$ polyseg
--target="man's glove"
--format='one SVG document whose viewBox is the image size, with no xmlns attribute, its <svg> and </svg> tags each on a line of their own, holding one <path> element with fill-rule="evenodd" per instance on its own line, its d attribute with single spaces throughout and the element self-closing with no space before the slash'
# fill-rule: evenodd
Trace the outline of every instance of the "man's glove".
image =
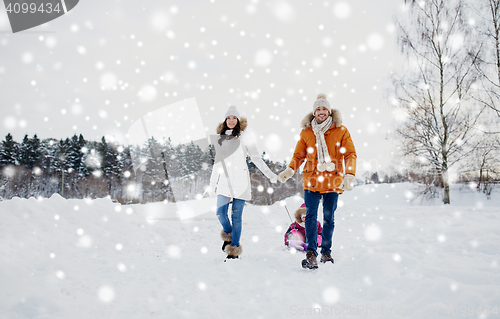
<svg viewBox="0 0 500 319">
<path fill-rule="evenodd" d="M 292 168 L 288 167 L 286 169 L 279 174 L 278 175 L 277 179 L 282 183 L 284 183 L 291 177 L 292 177 L 295 172 Z"/>
<path fill-rule="evenodd" d="M 343 180 L 339 187 L 341 189 L 346 191 L 350 191 L 353 189 L 355 180 L 355 176 L 351 174 L 346 174 L 345 176 L 344 174 Z"/>
</svg>

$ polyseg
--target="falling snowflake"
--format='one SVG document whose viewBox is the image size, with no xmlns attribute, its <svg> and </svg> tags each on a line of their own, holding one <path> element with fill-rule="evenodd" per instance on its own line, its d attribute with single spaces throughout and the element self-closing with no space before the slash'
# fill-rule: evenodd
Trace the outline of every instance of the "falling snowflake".
<svg viewBox="0 0 500 319">
<path fill-rule="evenodd" d="M 365 237 L 368 241 L 378 241 L 381 237 L 381 233 L 382 233 L 379 227 L 378 226 L 373 224 L 374 225 L 367 226 L 364 233 Z"/>
<path fill-rule="evenodd" d="M 141 101 L 146 102 L 151 102 L 155 100 L 157 95 L 157 90 L 154 86 L 148 85 L 146 85 L 142 87 L 139 92 L 138 95 L 139 96 Z"/>
<path fill-rule="evenodd" d="M 115 292 L 112 286 L 105 285 L 98 288 L 98 292 L 97 294 L 100 301 L 104 303 L 108 303 L 112 302 L 115 298 Z"/>
<path fill-rule="evenodd" d="M 322 39 L 322 45 L 327 48 L 332 46 L 333 45 L 333 41 L 332 38 L 327 36 Z"/>
<path fill-rule="evenodd" d="M 109 90 L 116 89 L 118 80 L 117 81 L 117 77 L 112 73 L 109 72 L 102 74 L 100 78 L 100 83 L 101 89 L 105 90 Z"/>
<path fill-rule="evenodd" d="M 16 128 L 17 124 L 17 119 L 15 117 L 11 116 L 6 116 L 8 117 L 4 118 L 4 125 L 7 130 L 11 130 L 15 128 Z"/>
<path fill-rule="evenodd" d="M 77 243 L 77 247 L 84 248 L 90 248 L 92 245 L 92 239 L 91 237 L 87 235 L 84 235 L 80 237 Z"/>
<path fill-rule="evenodd" d="M 384 39 L 383 36 L 377 33 L 374 33 L 368 36 L 367 43 L 368 47 L 370 50 L 377 51 L 383 48 L 384 43 Z"/>
<path fill-rule="evenodd" d="M 340 19 L 346 19 L 344 18 L 350 17 L 349 16 L 351 12 L 351 8 L 349 4 L 345 2 L 341 1 L 342 2 L 337 2 L 333 8 L 335 16 Z"/>
<path fill-rule="evenodd" d="M 28 64 L 32 62 L 33 62 L 34 58 L 33 54 L 29 52 L 27 52 L 22 55 L 22 61 L 27 64 Z"/>
<path fill-rule="evenodd" d="M 124 263 L 119 263 L 117 266 L 118 270 L 123 273 L 127 271 L 127 269 L 126 265 L 122 264 Z"/>
<path fill-rule="evenodd" d="M 77 48 L 77 52 L 81 54 L 81 55 L 85 55 L 87 52 L 86 48 L 82 46 L 78 46 Z"/>
<path fill-rule="evenodd" d="M 260 67 L 266 67 L 272 63 L 273 57 L 272 53 L 268 50 L 266 49 L 262 49 L 258 51 L 257 51 L 254 57 L 254 64 Z"/>
<path fill-rule="evenodd" d="M 340 293 L 338 289 L 334 287 L 327 287 L 323 292 L 323 300 L 328 304 L 333 304 L 337 303 L 340 299 Z"/>
<path fill-rule="evenodd" d="M 179 246 L 173 245 L 169 245 L 166 252 L 169 258 L 176 259 L 182 258 L 181 257 L 181 250 Z"/>
<path fill-rule="evenodd" d="M 206 290 L 207 289 L 207 285 L 203 282 L 199 282 L 198 284 L 198 288 L 202 291 Z"/>
<path fill-rule="evenodd" d="M 158 31 L 165 31 L 165 30 L 169 25 L 169 21 L 168 17 L 165 13 L 161 12 L 155 12 L 151 18 L 150 23 L 153 28 Z"/>
<path fill-rule="evenodd" d="M 290 4 L 286 1 L 277 1 L 273 6 L 272 11 L 276 18 L 283 22 L 290 22 L 294 20 L 296 14 L 295 12 L 295 8 Z"/>
<path fill-rule="evenodd" d="M 437 237 L 438 242 L 443 243 L 445 242 L 447 238 L 446 237 L 445 235 L 441 234 Z"/>
<path fill-rule="evenodd" d="M 65 273 L 63 271 L 59 270 L 58 269 L 55 273 L 56 277 L 62 280 L 65 279 Z"/>
</svg>

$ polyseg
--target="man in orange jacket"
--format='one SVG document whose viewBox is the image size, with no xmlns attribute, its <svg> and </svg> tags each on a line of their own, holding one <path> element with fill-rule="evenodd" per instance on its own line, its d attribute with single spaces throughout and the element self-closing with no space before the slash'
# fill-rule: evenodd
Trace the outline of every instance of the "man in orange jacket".
<svg viewBox="0 0 500 319">
<path fill-rule="evenodd" d="M 288 167 L 278 175 L 278 179 L 284 184 L 305 161 L 303 176 L 304 199 L 307 211 L 305 221 L 307 250 L 306 257 L 301 263 L 304 268 L 317 268 L 317 231 L 316 226 L 318 206 L 321 199 L 323 200 L 323 213 L 324 217 L 321 250 L 322 255 L 320 261 L 324 263 L 334 261 L 331 255 L 331 249 L 334 227 L 334 213 L 337 206 L 338 196 L 344 191 L 351 191 L 354 185 L 356 166 L 356 151 L 349 132 L 346 127 L 342 125 L 342 119 L 339 110 L 331 109 L 325 94 L 319 94 L 313 106 L 313 112 L 308 114 L 302 121 L 302 130 L 291 161 Z M 345 163 L 345 175 L 344 172 L 344 161 Z"/>
</svg>

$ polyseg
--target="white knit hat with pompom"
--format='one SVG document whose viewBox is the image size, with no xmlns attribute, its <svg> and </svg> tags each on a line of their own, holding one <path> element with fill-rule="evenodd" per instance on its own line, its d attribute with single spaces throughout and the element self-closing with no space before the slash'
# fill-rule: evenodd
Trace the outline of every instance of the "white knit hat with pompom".
<svg viewBox="0 0 500 319">
<path fill-rule="evenodd" d="M 231 105 L 228 109 L 225 115 L 225 119 L 226 118 L 229 116 L 236 116 L 239 121 L 240 119 L 240 114 L 236 107 L 237 106 Z"/>
<path fill-rule="evenodd" d="M 326 98 L 328 97 L 323 93 L 321 93 L 317 96 L 317 100 L 314 102 L 313 107 L 313 115 L 316 110 L 316 109 L 320 107 L 324 107 L 328 109 L 329 113 L 331 113 L 331 108 L 329 103 Z"/>
</svg>

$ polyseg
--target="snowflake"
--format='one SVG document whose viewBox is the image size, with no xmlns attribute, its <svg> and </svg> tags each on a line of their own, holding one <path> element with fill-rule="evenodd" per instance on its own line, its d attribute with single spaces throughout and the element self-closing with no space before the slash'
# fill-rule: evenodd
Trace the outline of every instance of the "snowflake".
<svg viewBox="0 0 500 319">
<path fill-rule="evenodd" d="M 104 303 L 108 303 L 112 302 L 115 298 L 116 296 L 113 287 L 106 285 L 99 287 L 98 292 L 97 294 L 100 301 Z"/>
</svg>

